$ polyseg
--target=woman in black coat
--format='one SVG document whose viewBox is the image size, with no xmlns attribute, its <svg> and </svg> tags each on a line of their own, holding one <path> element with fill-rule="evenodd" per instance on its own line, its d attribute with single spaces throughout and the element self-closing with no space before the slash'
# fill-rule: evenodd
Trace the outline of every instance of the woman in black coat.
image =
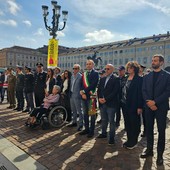
<svg viewBox="0 0 170 170">
<path fill-rule="evenodd" d="M 70 71 L 66 70 L 65 69 L 64 74 L 62 86 L 62 96 L 64 96 L 64 102 L 67 112 L 68 115 L 67 120 L 69 123 L 72 119 L 71 111 L 70 100 L 70 89 L 71 79 L 71 75 L 72 75 Z"/>
<path fill-rule="evenodd" d="M 49 94 L 53 93 L 52 92 L 53 87 L 55 84 L 54 72 L 53 69 L 49 68 L 47 71 L 46 86 L 45 91 L 45 95 L 46 97 L 50 95 Z"/>
<path fill-rule="evenodd" d="M 125 112 L 125 126 L 127 134 L 127 141 L 122 146 L 128 149 L 133 149 L 136 145 L 138 141 L 138 137 L 140 132 L 140 114 L 142 114 L 143 103 L 142 94 L 142 77 L 138 76 L 139 69 L 139 65 L 137 62 L 133 61 L 127 63 L 126 68 L 129 75 L 126 82 L 124 87 L 122 91 L 122 96 L 123 108 Z"/>
</svg>

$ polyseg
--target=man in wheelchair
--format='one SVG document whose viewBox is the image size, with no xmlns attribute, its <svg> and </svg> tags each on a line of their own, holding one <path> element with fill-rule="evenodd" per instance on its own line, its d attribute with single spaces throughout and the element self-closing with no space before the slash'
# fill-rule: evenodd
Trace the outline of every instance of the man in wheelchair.
<svg viewBox="0 0 170 170">
<path fill-rule="evenodd" d="M 57 103 L 59 100 L 60 96 L 59 94 L 61 90 L 60 86 L 54 85 L 53 87 L 52 94 L 48 95 L 50 96 L 45 97 L 43 101 L 45 102 L 39 107 L 35 108 L 31 111 L 30 116 L 25 124 L 25 125 L 33 128 L 37 126 L 39 123 L 42 116 L 43 115 L 47 113 L 49 108 L 55 103 Z"/>
</svg>

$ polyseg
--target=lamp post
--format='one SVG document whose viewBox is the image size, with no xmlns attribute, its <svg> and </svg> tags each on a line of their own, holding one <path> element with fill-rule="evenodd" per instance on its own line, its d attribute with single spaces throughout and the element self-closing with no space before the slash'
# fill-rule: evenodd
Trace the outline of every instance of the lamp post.
<svg viewBox="0 0 170 170">
<path fill-rule="evenodd" d="M 60 16 L 60 12 L 61 6 L 59 5 L 57 5 L 57 1 L 51 1 L 51 3 L 53 7 L 52 11 L 53 11 L 52 21 L 51 24 L 52 22 L 52 27 L 48 26 L 47 23 L 48 20 L 47 19 L 48 14 L 49 14 L 48 10 L 48 6 L 44 5 L 42 6 L 44 21 L 46 29 L 49 31 L 51 37 L 52 36 L 54 37 L 52 38 L 56 38 L 57 34 L 57 31 L 61 31 L 65 28 L 68 15 L 68 11 L 62 11 L 63 20 L 64 24 L 62 28 L 59 28 L 59 21 L 61 14 Z"/>
<path fill-rule="evenodd" d="M 51 3 L 53 7 L 52 12 L 53 10 L 52 22 L 52 26 L 48 26 L 47 21 L 48 21 L 47 17 L 49 14 L 48 10 L 48 6 L 44 5 L 42 6 L 44 22 L 45 23 L 45 27 L 49 32 L 51 37 L 53 38 L 49 40 L 48 53 L 47 67 L 56 67 L 58 63 L 58 40 L 54 39 L 57 37 L 57 32 L 60 31 L 61 31 L 65 28 L 68 14 L 68 11 L 62 11 L 63 23 L 64 23 L 62 28 L 59 28 L 59 20 L 61 15 L 60 14 L 61 5 L 57 5 L 57 1 L 51 1 Z"/>
</svg>

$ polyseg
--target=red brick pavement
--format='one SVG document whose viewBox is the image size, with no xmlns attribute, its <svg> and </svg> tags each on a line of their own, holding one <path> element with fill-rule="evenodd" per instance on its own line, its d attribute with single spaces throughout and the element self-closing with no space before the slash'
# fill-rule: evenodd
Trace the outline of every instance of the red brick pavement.
<svg viewBox="0 0 170 170">
<path fill-rule="evenodd" d="M 156 154 L 155 152 L 154 157 L 146 160 L 139 157 L 143 149 L 146 144 L 145 138 L 140 138 L 139 141 L 138 147 L 132 150 L 128 150 L 122 147 L 122 143 L 126 140 L 126 136 L 123 130 L 123 124 L 116 132 L 116 144 L 113 146 L 109 146 L 106 139 L 95 139 L 100 129 L 98 124 L 96 128 L 95 138 L 89 139 L 85 136 L 80 136 L 76 130 L 76 128 L 71 128 L 64 126 L 58 129 L 52 128 L 48 130 L 43 130 L 39 127 L 33 130 L 30 129 L 24 126 L 24 122 L 25 122 L 28 116 L 26 113 L 18 112 L 8 109 L 6 109 L 7 105 L 2 103 L 0 106 L 0 134 L 11 142 L 15 145 L 20 148 L 36 160 L 46 167 L 51 170 L 65 169 L 76 170 L 96 170 L 100 169 L 107 170 L 149 170 L 154 169 L 170 170 L 170 122 L 168 118 L 166 148 L 164 156 L 164 166 L 157 168 L 156 163 Z M 154 136 L 157 138 L 157 135 Z M 156 145 L 155 150 L 156 152 Z"/>
</svg>

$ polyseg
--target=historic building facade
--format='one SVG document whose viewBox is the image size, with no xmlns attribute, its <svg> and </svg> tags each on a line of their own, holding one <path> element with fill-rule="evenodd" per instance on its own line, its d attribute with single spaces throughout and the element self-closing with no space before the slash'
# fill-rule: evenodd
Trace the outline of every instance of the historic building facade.
<svg viewBox="0 0 170 170">
<path fill-rule="evenodd" d="M 126 62 L 134 60 L 139 62 L 137 63 L 144 65 L 148 68 L 151 66 L 151 62 L 153 54 L 163 54 L 165 57 L 165 61 L 164 68 L 170 66 L 170 35 L 168 31 L 167 34 L 162 34 L 141 38 L 136 38 L 127 40 L 97 45 L 91 46 L 89 46 L 68 50 L 68 52 L 60 54 L 59 57 L 59 66 L 63 70 L 67 69 L 71 70 L 73 66 L 75 63 L 79 63 L 83 69 L 85 68 L 87 57 L 91 56 L 92 58 L 95 52 L 96 53 L 96 57 L 102 59 L 102 62 L 99 61 L 98 68 L 101 68 L 108 63 L 109 63 L 113 64 L 116 68 L 120 66 L 121 65 L 126 65 Z"/>
<path fill-rule="evenodd" d="M 44 64 L 44 68 L 46 69 L 47 61 L 47 55 L 42 53 L 37 50 L 29 48 L 17 46 L 14 46 L 10 48 L 5 48 L 1 50 L 0 51 L 0 67 L 10 67 L 15 68 L 16 65 L 25 66 L 27 66 L 33 69 L 35 69 L 37 61 L 38 62 L 40 62 Z"/>
</svg>

